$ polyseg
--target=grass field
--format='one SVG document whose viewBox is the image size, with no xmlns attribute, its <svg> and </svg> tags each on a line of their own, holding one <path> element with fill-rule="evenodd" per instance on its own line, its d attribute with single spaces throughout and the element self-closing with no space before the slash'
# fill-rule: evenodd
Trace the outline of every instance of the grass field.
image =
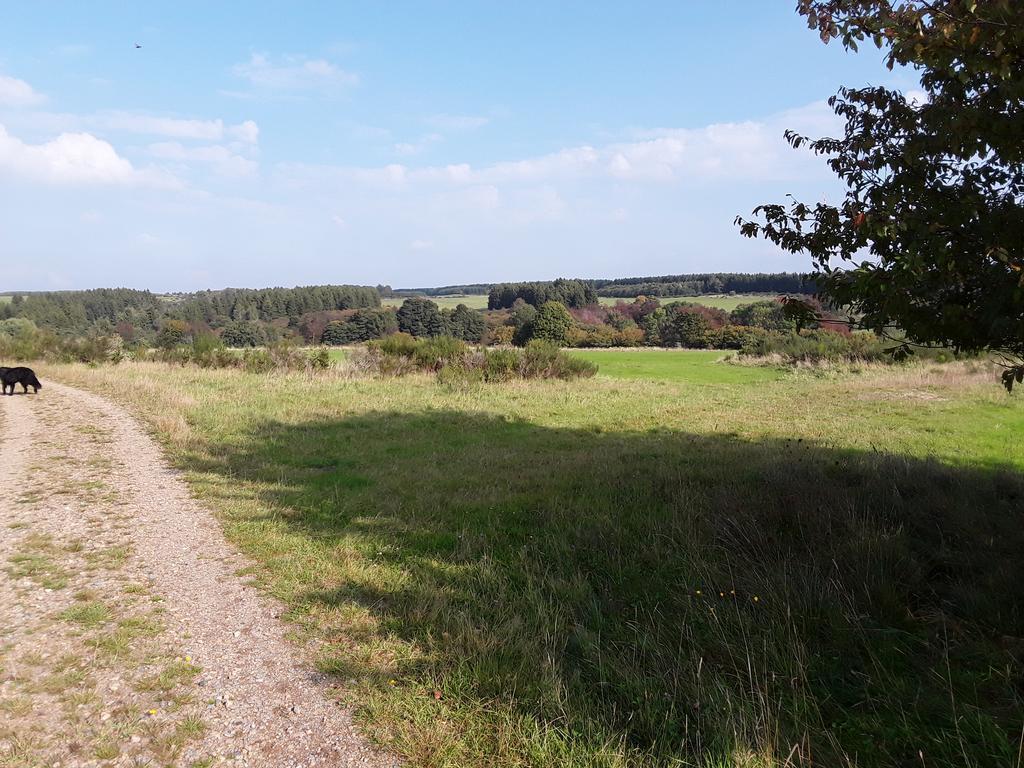
<svg viewBox="0 0 1024 768">
<path fill-rule="evenodd" d="M 346 685 L 363 729 L 415 766 L 717 766 L 1015 766 L 1024 715 L 1024 603 L 1018 595 L 1024 576 L 1023 400 L 1000 389 L 992 372 L 959 365 L 821 373 L 762 371 L 717 364 L 714 354 L 616 350 L 577 353 L 599 360 L 602 374 L 591 380 L 446 387 L 425 376 L 381 381 L 295 374 L 278 377 L 147 364 L 47 367 L 41 373 L 111 394 L 150 422 L 199 496 L 219 512 L 229 537 L 255 560 L 257 581 L 289 605 L 289 617 L 319 649 L 319 664 Z"/>
<path fill-rule="evenodd" d="M 699 296 L 689 296 L 657 297 L 661 304 L 679 301 L 695 303 L 731 311 L 742 305 L 775 298 L 777 294 L 735 294 L 731 295 L 721 294 L 708 294 Z M 630 298 L 600 297 L 599 303 L 609 305 L 613 305 L 620 301 L 628 303 L 634 300 Z"/>
<path fill-rule="evenodd" d="M 454 296 L 434 296 L 426 297 L 442 308 L 455 308 L 458 304 L 463 304 L 472 309 L 487 309 L 488 295 L 456 295 Z M 393 298 L 382 298 L 382 306 L 400 306 L 406 297 L 395 297 Z"/>
<path fill-rule="evenodd" d="M 756 294 L 710 295 L 700 296 L 660 297 L 659 301 L 663 304 L 675 301 L 686 301 L 720 308 L 730 312 L 739 305 L 774 298 L 775 294 Z M 472 309 L 486 309 L 488 296 L 484 295 L 453 296 L 427 297 L 443 308 L 453 308 L 461 303 Z M 631 302 L 631 298 L 600 297 L 599 302 L 605 305 L 613 305 L 620 301 Z M 404 298 L 385 298 L 381 300 L 384 306 L 400 306 Z"/>
<path fill-rule="evenodd" d="M 731 384 L 752 384 L 776 380 L 785 376 L 785 372 L 777 368 L 733 365 L 724 362 L 730 353 L 718 350 L 686 350 L 651 348 L 573 350 L 569 353 L 590 360 L 598 365 L 600 375 L 621 379 L 645 379 L 650 381 L 716 385 Z"/>
<path fill-rule="evenodd" d="M 11 301 L 13 297 L 9 294 L 0 294 L 0 304 L 7 303 Z"/>
</svg>

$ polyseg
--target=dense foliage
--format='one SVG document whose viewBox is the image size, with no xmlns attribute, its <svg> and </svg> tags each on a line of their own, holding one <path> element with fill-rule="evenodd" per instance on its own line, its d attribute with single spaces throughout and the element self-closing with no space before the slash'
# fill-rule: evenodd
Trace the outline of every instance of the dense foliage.
<svg viewBox="0 0 1024 768">
<path fill-rule="evenodd" d="M 1024 238 L 1024 4 L 1016 0 L 906 0 L 800 0 L 799 10 L 825 42 L 837 37 L 850 50 L 867 40 L 885 51 L 888 66 L 905 65 L 920 71 L 923 99 L 881 87 L 843 88 L 829 103 L 846 124 L 843 136 L 809 141 L 813 152 L 827 156 L 830 167 L 848 187 L 840 204 L 792 202 L 757 207 L 754 221 L 737 220 L 744 236 L 763 236 L 790 252 L 810 254 L 820 289 L 837 306 L 847 306 L 863 327 L 882 332 L 899 327 L 909 342 L 944 344 L 965 351 L 991 350 L 1007 356 L 1006 388 L 1024 380 L 1024 265 L 1020 245 Z M 786 137 L 795 149 L 809 140 L 789 131 Z"/>
<path fill-rule="evenodd" d="M 597 366 L 591 362 L 567 355 L 555 344 L 539 340 L 530 341 L 523 349 L 474 349 L 461 340 L 446 336 L 416 339 L 406 334 L 400 333 L 369 344 L 353 354 L 353 365 L 358 369 L 378 374 L 392 376 L 427 371 L 437 373 L 440 381 L 449 384 L 507 381 L 513 379 L 574 379 L 593 376 L 597 371 Z"/>
<path fill-rule="evenodd" d="M 381 306 L 376 288 L 338 285 L 289 288 L 238 289 L 158 296 L 150 292 L 125 289 L 106 289 L 18 294 L 9 302 L 0 304 L 0 318 L 17 317 L 31 320 L 35 325 L 63 336 L 106 335 L 116 332 L 127 343 L 137 342 L 153 344 L 169 321 L 181 321 L 187 329 L 222 329 L 236 322 L 264 324 L 259 333 L 260 343 L 280 335 L 280 331 L 269 331 L 267 327 L 276 322 L 284 327 L 297 325 L 301 317 L 309 313 Z"/>
<path fill-rule="evenodd" d="M 518 299 L 537 307 L 551 301 L 557 301 L 571 308 L 588 306 L 597 302 L 597 295 L 589 281 L 580 280 L 558 279 L 551 282 L 531 282 L 498 284 L 492 287 L 488 295 L 488 309 L 511 308 Z"/>
<path fill-rule="evenodd" d="M 796 273 L 756 274 L 711 273 L 707 274 L 685 274 L 592 281 L 598 295 L 607 297 L 666 296 L 697 296 L 707 294 L 746 293 L 806 294 L 815 292 L 814 283 L 805 276 Z"/>
</svg>

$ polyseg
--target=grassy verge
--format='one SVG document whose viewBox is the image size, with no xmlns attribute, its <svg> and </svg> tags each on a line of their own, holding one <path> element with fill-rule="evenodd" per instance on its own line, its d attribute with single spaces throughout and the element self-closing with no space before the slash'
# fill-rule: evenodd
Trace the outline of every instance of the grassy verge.
<svg viewBox="0 0 1024 768">
<path fill-rule="evenodd" d="M 1024 606 L 1017 595 L 1024 576 L 1022 400 L 1002 393 L 991 374 L 963 366 L 870 370 L 856 376 L 790 374 L 746 381 L 707 360 L 707 370 L 652 380 L 603 376 L 584 382 L 526 382 L 449 389 L 426 377 L 366 381 L 292 375 L 280 377 L 146 365 L 49 368 L 44 374 L 111 394 L 151 421 L 198 495 L 219 511 L 229 537 L 258 562 L 263 583 L 320 644 L 320 664 L 348 684 L 364 729 L 417 766 L 1013 765 L 1022 721 Z"/>
</svg>

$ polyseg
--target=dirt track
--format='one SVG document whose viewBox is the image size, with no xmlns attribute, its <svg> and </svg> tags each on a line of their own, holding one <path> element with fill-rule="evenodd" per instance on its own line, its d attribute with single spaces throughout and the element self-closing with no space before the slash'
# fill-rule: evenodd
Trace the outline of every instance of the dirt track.
<svg viewBox="0 0 1024 768">
<path fill-rule="evenodd" d="M 47 381 L 40 394 L 0 398 L 0 652 L 0 766 L 74 766 L 111 765 L 382 766 L 396 763 L 372 750 L 355 731 L 347 711 L 329 698 L 328 683 L 315 673 L 286 636 L 279 609 L 236 575 L 248 564 L 228 547 L 213 516 L 191 498 L 181 478 L 167 466 L 157 445 L 124 410 L 97 396 Z"/>
</svg>

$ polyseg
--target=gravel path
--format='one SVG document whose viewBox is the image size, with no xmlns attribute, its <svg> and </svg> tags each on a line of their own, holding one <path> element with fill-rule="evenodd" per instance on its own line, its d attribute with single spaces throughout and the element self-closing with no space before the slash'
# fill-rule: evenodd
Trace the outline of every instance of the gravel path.
<svg viewBox="0 0 1024 768">
<path fill-rule="evenodd" d="M 328 683 L 300 658 L 300 649 L 285 638 L 287 627 L 278 619 L 281 609 L 237 577 L 247 562 L 229 548 L 211 514 L 191 498 L 180 476 L 167 466 L 157 445 L 126 412 L 100 397 L 48 381 L 40 394 L 0 398 L 0 707 L 0 766 L 182 765 L 293 766 L 392 766 L 398 763 L 372 750 L 354 729 L 349 713 L 330 698 Z"/>
</svg>

